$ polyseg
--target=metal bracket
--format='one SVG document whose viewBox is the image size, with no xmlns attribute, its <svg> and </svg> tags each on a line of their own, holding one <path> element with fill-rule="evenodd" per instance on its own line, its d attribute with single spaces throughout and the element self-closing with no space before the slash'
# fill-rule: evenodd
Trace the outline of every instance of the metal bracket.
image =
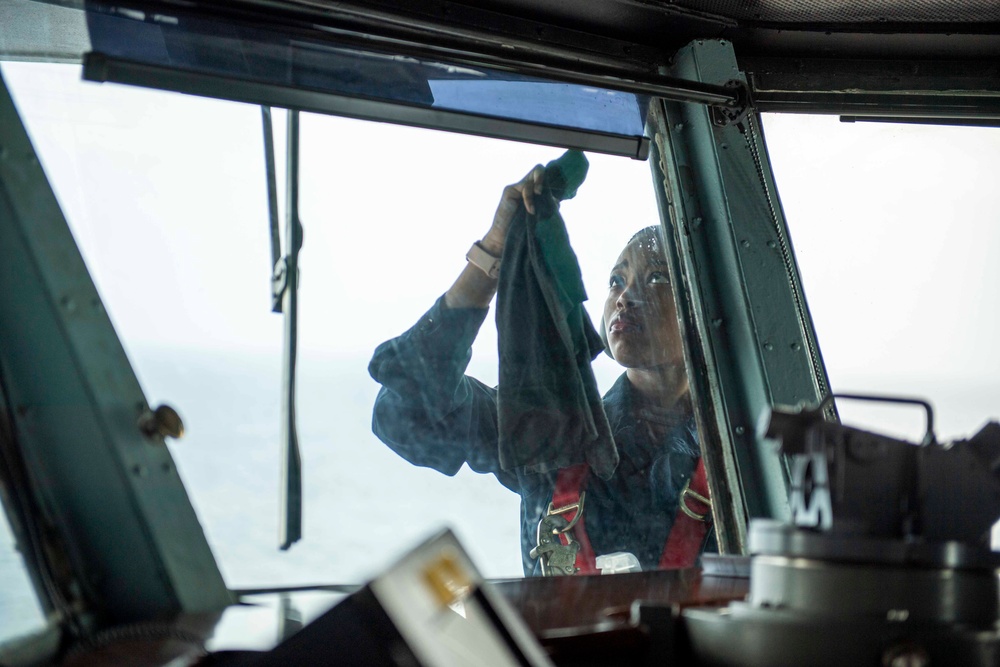
<svg viewBox="0 0 1000 667">
<path fill-rule="evenodd" d="M 562 575 L 574 575 L 577 571 L 575 564 L 577 554 L 581 548 L 580 543 L 573 539 L 570 530 L 570 522 L 560 514 L 550 514 L 543 517 L 539 523 L 537 531 L 537 545 L 529 553 L 530 557 L 539 560 L 543 576 Z M 561 534 L 566 536 L 567 543 L 563 544 L 560 538 Z"/>
<path fill-rule="evenodd" d="M 282 301 L 288 286 L 288 264 L 287 257 L 280 257 L 274 265 L 271 281 L 272 313 L 282 313 Z"/>
<path fill-rule="evenodd" d="M 723 127 L 736 124 L 744 120 L 753 108 L 751 101 L 749 86 L 744 81 L 738 80 L 731 80 L 724 84 L 725 88 L 732 89 L 735 94 L 735 101 L 730 104 L 710 106 L 712 124 L 718 127 Z"/>
</svg>

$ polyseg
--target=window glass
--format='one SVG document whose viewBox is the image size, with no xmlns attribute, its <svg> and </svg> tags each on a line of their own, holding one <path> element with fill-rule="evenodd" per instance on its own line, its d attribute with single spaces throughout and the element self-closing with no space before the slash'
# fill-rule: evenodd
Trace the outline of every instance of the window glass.
<svg viewBox="0 0 1000 667">
<path fill-rule="evenodd" d="M 309 114 L 301 115 L 300 216 L 303 224 L 297 397 L 298 432 L 303 464 L 304 538 L 285 553 L 277 549 L 282 316 L 270 312 L 270 254 L 261 119 L 258 107 L 118 86 L 81 83 L 78 67 L 5 64 L 3 71 L 80 247 L 151 404 L 170 403 L 184 416 L 187 435 L 169 445 L 229 586 L 234 588 L 363 580 L 439 527 L 450 524 L 487 577 L 522 575 L 522 527 L 534 528 L 550 497 L 555 473 L 510 484 L 533 492 L 522 520 L 519 497 L 490 474 L 475 474 L 465 465 L 451 478 L 431 459 L 414 466 L 372 435 L 372 408 L 380 388 L 367 371 L 375 348 L 416 324 L 465 269 L 469 246 L 487 234 L 504 186 L 563 154 L 563 150 Z M 561 208 L 582 273 L 588 313 L 595 324 L 625 308 L 630 315 L 612 320 L 610 339 L 634 368 L 671 364 L 650 386 L 673 394 L 668 405 L 646 405 L 636 398 L 615 421 L 619 453 L 638 464 L 622 487 L 650 490 L 622 525 L 641 532 L 644 512 L 655 503 L 668 507 L 659 528 L 669 530 L 680 487 L 691 472 L 697 445 L 683 396 L 686 385 L 667 275 L 656 237 L 644 234 L 619 256 L 636 231 L 659 222 L 648 163 L 588 153 L 589 172 L 577 195 Z M 467 373 L 492 388 L 499 379 L 494 305 L 476 337 Z M 589 487 L 594 517 L 624 509 L 614 483 Z M 607 393 L 622 374 L 622 367 L 602 352 L 593 363 L 598 389 Z M 279 192 L 283 192 L 284 113 L 276 111 Z M 451 329 L 414 359 L 421 363 L 447 352 Z M 644 447 L 667 438 L 675 458 L 645 458 Z M 435 376 L 413 382 L 409 397 L 419 404 Z"/>
<path fill-rule="evenodd" d="M 1000 243 L 1000 193 L 994 183 L 1000 152 L 1000 135 L 996 129 L 872 123 L 840 123 L 836 117 L 769 115 L 765 119 L 769 151 L 826 367 L 834 392 L 914 396 L 928 399 L 935 407 L 936 430 L 941 441 L 973 436 L 988 420 L 1000 418 L 1000 350 L 994 342 L 1000 337 L 1000 265 L 994 259 Z M 925 423 L 922 409 L 878 406 L 852 401 L 837 401 L 843 422 L 920 441 Z"/>
</svg>

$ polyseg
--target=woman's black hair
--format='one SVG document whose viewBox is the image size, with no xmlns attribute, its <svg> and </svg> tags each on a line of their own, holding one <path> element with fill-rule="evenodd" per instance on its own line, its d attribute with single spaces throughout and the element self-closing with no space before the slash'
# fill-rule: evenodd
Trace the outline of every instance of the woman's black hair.
<svg viewBox="0 0 1000 667">
<path fill-rule="evenodd" d="M 626 247 L 638 238 L 645 237 L 655 237 L 656 241 L 661 241 L 661 229 L 660 225 L 651 225 L 637 231 L 637 232 L 633 234 L 626 245 Z"/>
</svg>

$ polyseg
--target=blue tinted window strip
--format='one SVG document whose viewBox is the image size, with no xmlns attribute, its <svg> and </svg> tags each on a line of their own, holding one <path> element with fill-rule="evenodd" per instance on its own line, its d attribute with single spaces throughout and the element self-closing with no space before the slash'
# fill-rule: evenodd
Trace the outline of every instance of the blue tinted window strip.
<svg viewBox="0 0 1000 667">
<path fill-rule="evenodd" d="M 349 113 L 315 106 L 298 108 L 436 128 L 641 157 L 649 96 L 559 82 L 483 68 L 463 67 L 349 48 L 302 38 L 278 31 L 195 17 L 164 16 L 115 9 L 89 3 L 88 24 L 95 51 L 111 61 L 218 78 L 228 84 L 196 94 L 246 101 L 247 84 L 256 84 L 254 102 L 278 106 L 280 102 L 266 95 L 278 88 L 304 90 L 314 102 L 322 94 L 368 101 L 346 107 L 366 109 Z M 387 115 L 370 101 L 410 107 Z M 512 136 L 499 127 L 518 128 Z M 244 97 L 232 96 L 237 87 L 243 90 Z M 609 147 L 608 136 L 620 138 Z M 127 82 L 145 86 L 141 79 Z M 401 115 L 407 120 L 392 120 Z"/>
<path fill-rule="evenodd" d="M 279 86 L 154 66 L 111 58 L 103 54 L 91 53 L 84 56 L 83 78 L 90 81 L 120 83 L 234 101 L 377 121 L 555 146 L 572 148 L 645 160 L 649 152 L 649 139 L 643 136 L 623 136 L 493 118 L 482 116 L 332 94 L 284 86 Z"/>
</svg>

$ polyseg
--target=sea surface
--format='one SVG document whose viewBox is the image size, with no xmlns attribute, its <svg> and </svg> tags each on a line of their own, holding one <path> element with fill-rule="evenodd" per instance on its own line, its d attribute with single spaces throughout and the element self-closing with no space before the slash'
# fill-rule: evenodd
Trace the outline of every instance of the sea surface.
<svg viewBox="0 0 1000 667">
<path fill-rule="evenodd" d="M 368 354 L 339 359 L 303 354 L 298 367 L 298 425 L 303 468 L 303 539 L 284 552 L 278 548 L 281 454 L 279 446 L 281 363 L 277 352 L 142 349 L 128 352 L 151 405 L 167 402 L 181 413 L 187 431 L 182 439 L 167 443 L 228 587 L 247 588 L 366 582 L 415 545 L 446 527 L 454 531 L 485 578 L 521 577 L 518 497 L 500 485 L 493 475 L 479 475 L 464 468 L 454 477 L 411 465 L 397 456 L 371 434 L 371 409 L 379 387 L 367 374 Z M 26 633 L 44 622 L 7 525 L 0 521 L 0 641 Z M 981 424 L 997 392 L 993 386 L 955 397 L 969 414 L 964 424 Z M 606 390 L 619 370 L 597 366 L 599 385 Z M 963 433 L 970 436 L 976 429 L 966 426 Z"/>
<path fill-rule="evenodd" d="M 151 401 L 174 404 L 185 420 L 187 435 L 169 446 L 229 587 L 238 588 L 325 583 L 355 583 L 367 580 L 415 545 L 446 526 L 455 531 L 486 577 L 521 576 L 518 496 L 501 486 L 494 476 L 474 474 L 466 468 L 454 477 L 411 465 L 383 445 L 371 432 L 371 411 L 379 387 L 367 374 L 368 355 L 349 359 L 300 358 L 297 384 L 298 430 L 303 472 L 303 539 L 285 552 L 277 549 L 281 458 L 279 443 L 281 369 L 277 355 L 191 353 L 183 354 L 144 354 L 134 362 Z"/>
<path fill-rule="evenodd" d="M 279 354 L 188 350 L 164 352 L 145 350 L 129 354 L 151 405 L 168 402 L 183 416 L 186 434 L 168 446 L 229 588 L 246 588 L 339 583 L 364 583 L 416 545 L 446 527 L 455 532 L 485 577 L 520 577 L 519 499 L 492 476 L 475 474 L 465 468 L 453 478 L 403 461 L 371 434 L 371 410 L 379 386 L 367 375 L 367 356 L 347 360 L 306 358 L 299 361 L 298 419 L 303 471 L 303 539 L 284 552 L 278 548 L 281 455 L 279 441 L 281 368 Z M 0 641 L 40 626 L 40 612 L 9 531 L 0 530 Z"/>
</svg>

